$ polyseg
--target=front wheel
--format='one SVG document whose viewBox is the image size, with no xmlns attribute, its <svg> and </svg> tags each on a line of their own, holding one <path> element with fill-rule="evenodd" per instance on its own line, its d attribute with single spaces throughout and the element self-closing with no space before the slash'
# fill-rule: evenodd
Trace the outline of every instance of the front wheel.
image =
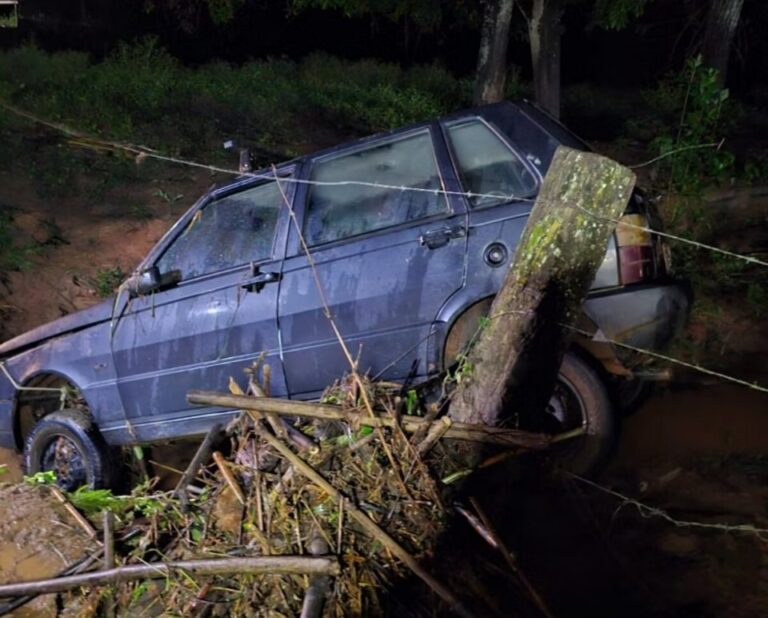
<svg viewBox="0 0 768 618">
<path fill-rule="evenodd" d="M 106 487 L 109 483 L 109 461 L 105 444 L 95 425 L 85 413 L 79 410 L 60 410 L 43 417 L 34 427 L 25 441 L 24 454 L 24 463 L 27 475 L 49 471 L 55 473 L 57 485 L 67 491 L 73 491 L 84 485 L 90 488 Z"/>
<path fill-rule="evenodd" d="M 549 452 L 565 469 L 579 475 L 593 475 L 607 460 L 615 448 L 618 436 L 618 423 L 605 385 L 596 372 L 584 361 L 572 353 L 567 353 L 564 357 L 553 393 L 537 428 L 548 433 L 557 434 L 577 429 L 583 429 L 583 435 L 568 439 L 561 443 L 553 445 Z"/>
</svg>

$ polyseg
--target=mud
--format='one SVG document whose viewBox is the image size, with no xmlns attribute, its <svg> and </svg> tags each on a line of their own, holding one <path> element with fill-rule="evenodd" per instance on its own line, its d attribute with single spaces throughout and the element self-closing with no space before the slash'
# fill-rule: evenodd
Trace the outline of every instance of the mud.
<svg viewBox="0 0 768 618">
<path fill-rule="evenodd" d="M 78 560 L 96 551 L 97 546 L 46 487 L 35 487 L 24 485 L 0 485 L 0 502 L 2 514 L 0 518 L 0 584 L 52 577 L 71 566 Z M 44 595 L 15 610 L 11 615 L 19 618 L 57 616 L 55 595 Z"/>
</svg>

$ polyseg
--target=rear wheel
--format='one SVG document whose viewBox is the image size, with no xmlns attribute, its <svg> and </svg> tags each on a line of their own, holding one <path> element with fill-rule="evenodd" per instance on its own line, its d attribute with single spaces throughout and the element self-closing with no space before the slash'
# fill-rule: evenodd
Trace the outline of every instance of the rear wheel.
<svg viewBox="0 0 768 618">
<path fill-rule="evenodd" d="M 106 487 L 109 483 L 109 460 L 106 446 L 95 425 L 85 412 L 78 410 L 61 410 L 50 414 L 40 419 L 26 438 L 24 452 L 24 463 L 27 474 L 50 471 L 56 475 L 56 482 L 63 490 L 72 491 L 83 485 L 93 488 Z"/>
<path fill-rule="evenodd" d="M 554 445 L 549 453 L 566 469 L 580 475 L 594 474 L 607 460 L 615 448 L 618 435 L 618 423 L 605 385 L 596 372 L 584 361 L 574 354 L 568 353 L 564 357 L 553 394 L 544 413 L 536 424 L 537 429 L 553 434 L 557 434 L 583 428 L 584 434 Z"/>
</svg>

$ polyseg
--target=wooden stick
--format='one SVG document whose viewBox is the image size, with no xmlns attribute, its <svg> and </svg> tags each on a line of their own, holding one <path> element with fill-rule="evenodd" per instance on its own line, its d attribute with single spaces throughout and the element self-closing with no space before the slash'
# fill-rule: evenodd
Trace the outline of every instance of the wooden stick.
<svg viewBox="0 0 768 618">
<path fill-rule="evenodd" d="M 90 537 L 100 543 L 97 532 L 90 523 L 71 503 L 59 488 L 54 485 L 49 485 L 50 489 L 54 496 L 62 503 L 65 508 L 85 532 Z"/>
<path fill-rule="evenodd" d="M 422 458 L 434 445 L 439 439 L 443 437 L 450 428 L 452 424 L 450 417 L 444 416 L 431 425 L 425 438 L 417 446 L 416 451 Z"/>
<path fill-rule="evenodd" d="M 180 497 L 186 498 L 187 487 L 191 484 L 192 480 L 196 477 L 200 468 L 209 456 L 215 440 L 219 435 L 222 428 L 221 424 L 215 424 L 208 432 L 178 483 L 175 489 L 174 494 Z"/>
<path fill-rule="evenodd" d="M 519 580 L 540 612 L 547 618 L 554 618 L 545 602 L 520 568 L 518 564 L 515 556 L 506 546 L 503 541 L 497 533 L 489 520 L 477 501 L 474 497 L 469 497 L 470 502 L 480 519 L 487 532 L 496 544 L 497 549 L 501 552 L 510 569 Z"/>
<path fill-rule="evenodd" d="M 227 462 L 221 454 L 220 452 L 216 451 L 213 454 L 213 459 L 225 480 L 237 498 L 241 505 L 245 505 L 246 501 L 245 497 Z"/>
<path fill-rule="evenodd" d="M 321 618 L 324 603 L 329 591 L 331 580 L 329 576 L 325 575 L 315 575 L 310 578 L 310 583 L 306 591 L 301 611 L 300 618 Z M 315 556 L 322 556 L 328 554 L 329 548 L 326 542 L 321 535 L 316 533 L 309 545 L 310 553 Z"/>
<path fill-rule="evenodd" d="M 262 413 L 274 413 L 281 416 L 298 416 L 326 420 L 339 420 L 374 427 L 394 427 L 395 419 L 385 416 L 369 416 L 346 412 L 340 406 L 274 398 L 259 398 L 208 391 L 192 390 L 187 394 L 187 399 L 190 403 L 246 410 Z M 543 449 L 550 445 L 551 437 L 547 435 L 505 428 L 454 422 L 443 436 L 447 438 L 531 449 Z M 412 434 L 426 422 L 422 417 L 402 416 L 400 420 L 402 428 Z"/>
<path fill-rule="evenodd" d="M 249 394 L 261 398 L 269 396 L 269 385 L 265 383 L 270 379 L 271 373 L 269 369 L 269 365 L 265 365 L 262 369 L 265 382 L 264 389 L 258 382 L 255 375 L 255 367 L 253 373 L 250 377 L 248 385 Z M 286 430 L 282 420 L 273 412 L 266 412 L 264 415 L 275 433 L 278 437 L 285 438 Z"/>
<path fill-rule="evenodd" d="M 428 572 L 400 545 L 361 510 L 312 467 L 289 449 L 284 443 L 264 429 L 257 422 L 256 429 L 261 437 L 297 469 L 302 474 L 336 500 L 343 504 L 348 515 L 368 534 L 380 543 L 383 547 L 407 566 L 416 575 L 421 579 L 459 615 L 465 617 L 473 616 L 445 585 L 436 579 Z"/>
<path fill-rule="evenodd" d="M 35 594 L 43 594 L 66 591 L 82 586 L 98 586 L 145 579 L 163 579 L 179 571 L 194 575 L 261 574 L 283 574 L 338 575 L 341 569 L 335 557 L 279 556 L 261 557 L 236 557 L 217 559 L 190 560 L 165 563 L 156 563 L 128 565 L 107 570 L 56 578 L 0 585 L 0 597 L 5 597 Z"/>
<path fill-rule="evenodd" d="M 103 511 L 103 536 L 104 558 L 104 570 L 112 569 L 115 565 L 114 540 L 114 515 L 112 511 L 108 509 Z"/>
</svg>

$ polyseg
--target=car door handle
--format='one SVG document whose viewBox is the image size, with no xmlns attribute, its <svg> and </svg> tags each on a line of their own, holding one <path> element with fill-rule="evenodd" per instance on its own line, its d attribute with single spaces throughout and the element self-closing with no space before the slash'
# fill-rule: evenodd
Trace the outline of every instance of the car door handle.
<svg viewBox="0 0 768 618">
<path fill-rule="evenodd" d="M 266 272 L 262 273 L 257 273 L 245 283 L 240 286 L 243 289 L 248 292 L 254 292 L 258 293 L 263 289 L 266 284 L 276 282 L 281 279 L 281 273 L 275 272 Z"/>
<path fill-rule="evenodd" d="M 463 237 L 466 235 L 466 227 L 459 225 L 454 226 L 446 226 L 424 232 L 419 238 L 420 244 L 430 249 L 434 249 L 442 247 L 448 244 L 451 239 Z"/>
</svg>

